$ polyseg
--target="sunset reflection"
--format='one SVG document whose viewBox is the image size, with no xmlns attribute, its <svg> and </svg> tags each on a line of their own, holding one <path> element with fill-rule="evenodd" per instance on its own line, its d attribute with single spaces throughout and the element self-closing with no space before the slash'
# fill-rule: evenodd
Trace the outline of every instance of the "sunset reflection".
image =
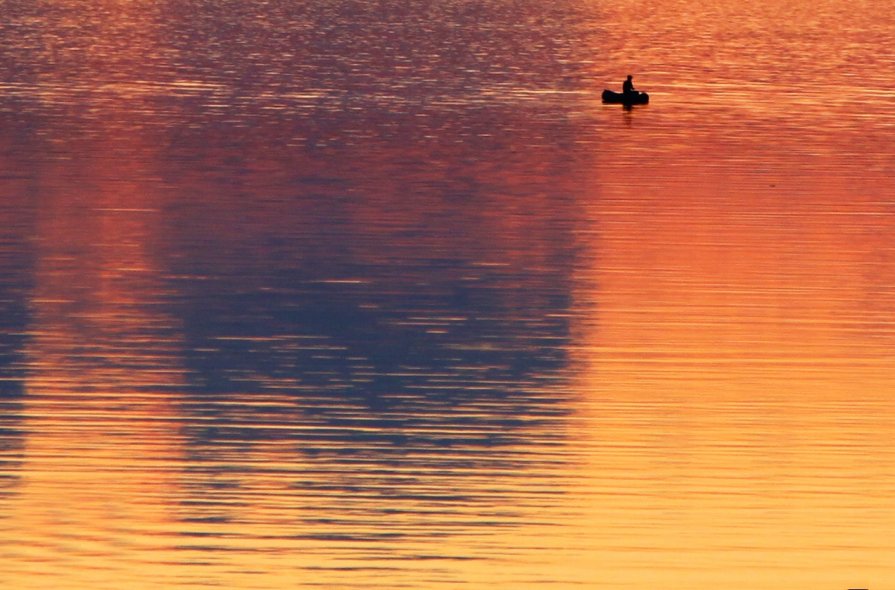
<svg viewBox="0 0 895 590">
<path fill-rule="evenodd" d="M 130 112 L 130 97 L 114 89 L 83 116 L 90 133 L 59 137 L 54 153 L 33 176 L 42 188 L 36 223 L 23 410 L 29 449 L 18 469 L 27 475 L 12 501 L 7 533 L 33 540 L 25 550 L 8 549 L 16 584 L 34 585 L 32 561 L 52 561 L 44 575 L 94 589 L 124 578 L 135 587 L 187 586 L 195 582 L 252 588 L 263 573 L 264 587 L 290 587 L 307 576 L 350 587 L 386 571 L 391 584 L 423 579 L 439 584 L 470 577 L 489 583 L 495 572 L 472 564 L 478 551 L 513 554 L 503 539 L 523 529 L 532 540 L 562 489 L 564 459 L 552 453 L 564 444 L 564 382 L 574 243 L 571 230 L 581 186 L 570 161 L 544 147 L 574 142 L 574 128 L 548 110 L 533 122 L 497 104 L 483 121 L 455 122 L 455 110 L 397 114 L 376 106 L 363 116 L 369 137 L 351 135 L 355 122 L 328 111 L 281 127 L 266 119 L 255 129 L 241 123 L 261 116 L 255 104 L 239 104 L 229 119 L 201 129 L 185 124 L 197 106 L 176 96 L 164 99 L 164 111 Z M 508 130 L 495 138 L 495 123 Z"/>
<path fill-rule="evenodd" d="M 23 385 L 21 430 L 29 434 L 21 462 L 23 477 L 9 501 L 3 536 L 30 541 L 4 550 L 5 582 L 16 588 L 40 587 L 48 576 L 64 574 L 67 583 L 85 587 L 105 587 L 111 581 L 127 576 L 138 587 L 157 578 L 150 572 L 140 573 L 141 553 L 165 548 L 156 535 L 167 528 L 173 515 L 168 498 L 177 496 L 176 463 L 182 459 L 175 392 L 184 385 L 176 321 L 162 309 L 165 296 L 154 249 L 158 228 L 158 198 L 143 180 L 152 174 L 146 163 L 149 147 L 138 138 L 126 139 L 111 132 L 122 112 L 106 111 L 107 136 L 94 127 L 94 136 L 81 142 L 71 158 L 54 158 L 29 173 L 40 190 L 41 205 L 33 222 L 33 261 L 26 344 L 21 352 L 27 371 Z M 128 156 L 137 152 L 144 154 L 139 161 Z M 53 569 L 39 565 L 54 559 Z M 96 562 L 103 555 L 103 568 Z"/>
<path fill-rule="evenodd" d="M 687 1 L 629 4 L 584 0 L 289 1 L 51 0 L 4 5 L 0 49 L 0 580 L 14 590 L 61 587 L 67 590 L 379 588 L 761 590 L 883 588 L 895 581 L 893 408 L 892 317 L 895 306 L 891 131 L 895 110 L 889 96 L 895 16 L 883 3 Z M 631 73 L 651 103 L 626 109 L 599 99 Z"/>
<path fill-rule="evenodd" d="M 611 583 L 678 588 L 721 586 L 728 588 L 840 587 L 889 579 L 890 529 L 895 516 L 888 500 L 893 492 L 892 405 L 891 316 L 895 293 L 885 261 L 892 252 L 889 212 L 877 188 L 856 193 L 846 207 L 826 180 L 728 167 L 726 175 L 714 172 L 718 157 L 696 145 L 671 161 L 650 160 L 645 174 L 626 185 L 606 185 L 588 215 L 600 223 L 591 241 L 592 263 L 576 297 L 593 311 L 574 332 L 582 334 L 580 346 L 582 413 L 587 416 L 579 436 L 589 462 L 581 490 L 594 500 L 585 530 L 592 543 L 581 554 L 590 557 L 580 581 L 599 576 Z M 608 157 L 600 163 L 608 170 L 620 163 Z M 661 185 L 647 172 L 662 170 Z"/>
</svg>

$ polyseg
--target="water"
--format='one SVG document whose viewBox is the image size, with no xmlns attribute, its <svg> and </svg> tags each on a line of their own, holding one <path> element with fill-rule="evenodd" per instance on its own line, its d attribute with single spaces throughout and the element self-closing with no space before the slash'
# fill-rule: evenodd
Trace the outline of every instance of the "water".
<svg viewBox="0 0 895 590">
<path fill-rule="evenodd" d="M 578 588 L 887 588 L 895 585 L 894 509 L 895 277 L 892 40 L 895 10 L 885 1 L 744 2 L 452 1 L 44 1 L 0 5 L 0 575 L 8 588 Z M 617 87 L 629 71 L 653 103 L 630 111 L 598 102 L 603 86 Z"/>
</svg>

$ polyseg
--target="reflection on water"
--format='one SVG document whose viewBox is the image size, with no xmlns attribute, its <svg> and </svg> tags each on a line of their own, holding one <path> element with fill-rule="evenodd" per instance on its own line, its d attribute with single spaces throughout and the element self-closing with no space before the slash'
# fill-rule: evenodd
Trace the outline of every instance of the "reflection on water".
<svg viewBox="0 0 895 590">
<path fill-rule="evenodd" d="M 557 146 L 574 143 L 575 131 L 550 84 L 562 52 L 531 42 L 521 52 L 497 41 L 516 39 L 510 11 L 464 34 L 470 43 L 447 55 L 457 31 L 489 11 L 445 5 L 449 21 L 417 26 L 388 19 L 363 34 L 353 20 L 371 18 L 364 6 L 280 4 L 263 16 L 250 4 L 79 6 L 58 2 L 20 13 L 9 29 L 25 40 L 4 57 L 28 68 L 5 88 L 11 146 L 4 153 L 9 204 L 4 285 L 13 310 L 8 340 L 11 394 L 3 420 L 3 538 L 25 541 L 2 546 L 4 576 L 18 588 L 44 587 L 49 579 L 74 587 L 248 587 L 436 585 L 489 576 L 487 569 L 463 565 L 510 552 L 509 531 L 540 524 L 563 493 L 564 399 L 575 244 L 571 230 L 581 175 Z M 422 42 L 385 56 L 382 34 L 396 26 Z M 404 86 L 391 83 L 410 67 Z"/>
<path fill-rule="evenodd" d="M 27 254 L 27 237 L 22 230 L 31 226 L 31 209 L 28 205 L 28 194 L 31 187 L 17 166 L 3 170 L 0 180 L 3 186 L 2 218 L 5 222 L 0 225 L 0 294 L 0 331 L 4 335 L 0 341 L 0 518 L 6 515 L 8 507 L 5 501 L 14 491 L 20 482 L 25 436 L 22 422 L 24 361 L 22 352 L 28 327 L 27 295 L 30 285 L 30 269 L 33 258 Z M 5 162 L 12 160 L 24 139 L 24 134 L 14 132 L 0 140 L 0 154 Z"/>
<path fill-rule="evenodd" d="M 841 2 L 785 5 L 812 18 L 779 19 L 783 5 L 563 2 L 450 1 L 87 2 L 54 1 L 3 6 L 0 72 L 0 571 L 12 588 L 138 588 L 454 587 L 809 588 L 883 587 L 895 580 L 889 531 L 895 523 L 892 384 L 891 155 L 886 148 L 895 109 L 884 91 L 892 11 L 868 1 L 863 12 Z M 631 70 L 655 101 L 629 111 L 599 104 L 599 92 Z M 830 22 L 841 23 L 842 35 L 827 37 Z"/>
</svg>

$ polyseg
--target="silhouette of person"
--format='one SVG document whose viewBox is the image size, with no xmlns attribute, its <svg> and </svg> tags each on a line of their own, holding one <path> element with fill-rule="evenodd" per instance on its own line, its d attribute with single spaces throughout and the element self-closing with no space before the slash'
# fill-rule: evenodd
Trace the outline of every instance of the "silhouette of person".
<svg viewBox="0 0 895 590">
<path fill-rule="evenodd" d="M 623 94 L 627 96 L 634 96 L 637 92 L 634 87 L 632 79 L 633 79 L 633 76 L 629 74 L 626 79 L 623 83 L 622 90 L 623 88 Z"/>
</svg>

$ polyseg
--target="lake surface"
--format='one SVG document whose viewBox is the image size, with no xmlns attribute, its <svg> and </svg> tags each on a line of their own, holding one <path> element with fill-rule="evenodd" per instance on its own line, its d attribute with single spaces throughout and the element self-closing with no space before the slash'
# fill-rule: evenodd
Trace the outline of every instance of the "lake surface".
<svg viewBox="0 0 895 590">
<path fill-rule="evenodd" d="M 889 0 L 665 0 L 637 4 L 594 0 L 268 0 L 7 0 L 0 9 L 0 576 L 10 589 L 583 588 L 699 590 L 895 588 L 895 73 L 895 9 Z M 599 93 L 630 74 L 653 100 L 632 110 L 600 104 Z"/>
</svg>

